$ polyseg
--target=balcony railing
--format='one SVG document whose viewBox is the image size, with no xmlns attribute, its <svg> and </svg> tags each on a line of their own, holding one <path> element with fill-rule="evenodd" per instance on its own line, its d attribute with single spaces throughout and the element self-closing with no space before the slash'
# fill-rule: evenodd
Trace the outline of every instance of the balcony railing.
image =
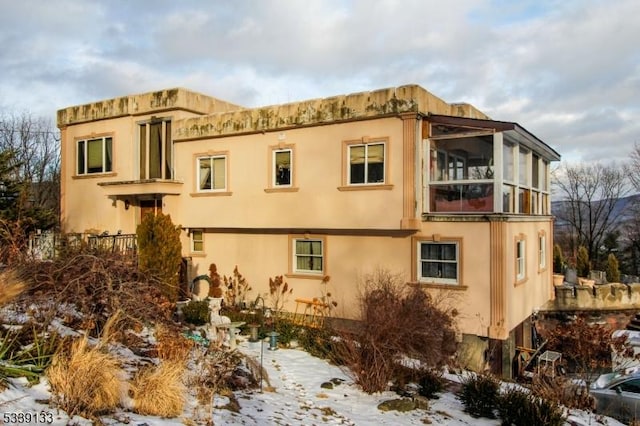
<svg viewBox="0 0 640 426">
<path fill-rule="evenodd" d="M 93 249 L 128 255 L 135 256 L 137 252 L 137 242 L 135 234 L 102 234 L 72 233 L 64 234 L 46 232 L 34 234 L 30 239 L 29 244 L 29 253 L 33 258 L 43 260 L 55 259 L 63 248 L 79 248 L 83 246 Z"/>
</svg>

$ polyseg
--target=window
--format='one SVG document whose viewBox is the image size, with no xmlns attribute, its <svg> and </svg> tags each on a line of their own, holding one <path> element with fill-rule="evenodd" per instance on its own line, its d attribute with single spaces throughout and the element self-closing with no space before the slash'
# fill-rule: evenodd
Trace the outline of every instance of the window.
<svg viewBox="0 0 640 426">
<path fill-rule="evenodd" d="M 204 250 L 204 234 L 202 230 L 192 230 L 191 233 L 191 251 L 194 252 L 203 252 Z"/>
<path fill-rule="evenodd" d="M 458 284 L 459 280 L 459 244 L 456 242 L 430 242 L 418 241 L 418 277 L 420 281 L 425 281 L 443 284 Z"/>
<path fill-rule="evenodd" d="M 524 239 L 520 239 L 516 241 L 516 279 L 518 282 L 524 280 L 526 276 L 526 244 Z"/>
<path fill-rule="evenodd" d="M 155 118 L 150 121 L 139 123 L 139 144 L 138 148 L 139 164 L 139 179 L 172 179 L 173 173 L 173 147 L 171 137 L 171 121 L 168 119 L 159 119 Z"/>
<path fill-rule="evenodd" d="M 321 239 L 293 239 L 293 273 L 318 274 L 322 274 L 324 270 L 324 241 Z"/>
<path fill-rule="evenodd" d="M 546 235 L 542 231 L 538 236 L 538 245 L 539 245 L 538 249 L 539 267 L 540 270 L 544 270 L 546 267 L 546 256 L 547 258 L 546 251 Z"/>
<path fill-rule="evenodd" d="M 198 175 L 198 191 L 219 191 L 226 190 L 226 156 L 209 156 L 205 157 L 197 157 Z"/>
<path fill-rule="evenodd" d="M 81 140 L 77 141 L 77 175 L 100 173 L 112 172 L 112 137 L 101 137 L 96 139 Z"/>
<path fill-rule="evenodd" d="M 283 187 L 292 185 L 292 156 L 293 154 L 292 149 L 279 149 L 273 151 L 273 187 Z"/>
<path fill-rule="evenodd" d="M 348 145 L 349 165 L 349 169 L 348 184 L 367 184 L 384 183 L 385 179 L 385 144 L 380 142 L 373 143 Z"/>
</svg>

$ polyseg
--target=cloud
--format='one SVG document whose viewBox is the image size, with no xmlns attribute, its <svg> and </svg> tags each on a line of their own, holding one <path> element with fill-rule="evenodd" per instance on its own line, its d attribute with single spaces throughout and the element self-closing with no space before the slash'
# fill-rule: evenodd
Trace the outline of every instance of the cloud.
<svg viewBox="0 0 640 426">
<path fill-rule="evenodd" d="M 225 1 L 169 0 L 113 1 L 44 0 L 5 3 L 0 20 L 0 74 L 0 103 L 6 108 L 27 109 L 52 116 L 57 108 L 126 94 L 182 86 L 250 107 L 416 83 L 447 101 L 472 103 L 496 119 L 518 122 L 568 157 L 579 159 L 625 158 L 634 142 L 640 141 L 640 130 L 634 118 L 638 116 L 640 85 L 640 28 L 635 21 L 640 12 L 640 3 L 634 0 L 529 0 L 514 2 L 507 0 L 458 0 L 453 3 L 422 0 L 313 0 Z"/>
</svg>

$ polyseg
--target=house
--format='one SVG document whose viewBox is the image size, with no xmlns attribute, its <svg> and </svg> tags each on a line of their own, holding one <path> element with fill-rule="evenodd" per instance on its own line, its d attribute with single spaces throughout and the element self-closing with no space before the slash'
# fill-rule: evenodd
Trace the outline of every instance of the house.
<svg viewBox="0 0 640 426">
<path fill-rule="evenodd" d="M 184 257 L 190 259 L 191 277 L 206 273 L 213 262 L 223 274 L 230 274 L 236 264 L 254 288 L 252 298 L 268 291 L 268 278 L 283 274 L 297 298 L 314 298 L 328 285 L 339 305 L 335 314 L 346 319 L 354 316 L 360 278 L 380 267 L 405 276 L 407 282 L 443 296 L 457 307 L 459 338 L 467 349 L 467 362 L 478 367 L 488 360 L 495 370 L 508 375 L 516 344 L 531 347 L 531 313 L 553 297 L 551 262 L 552 232 L 549 192 L 550 163 L 561 159 L 558 153 L 517 123 L 492 120 L 470 104 L 449 104 L 417 85 L 406 86 L 257 108 L 246 108 L 181 88 L 133 95 L 58 110 L 57 120 L 62 140 L 61 208 L 63 229 L 68 232 L 133 233 L 143 214 L 161 210 L 182 226 Z M 324 276 L 330 276 L 330 284 L 322 284 Z"/>
</svg>

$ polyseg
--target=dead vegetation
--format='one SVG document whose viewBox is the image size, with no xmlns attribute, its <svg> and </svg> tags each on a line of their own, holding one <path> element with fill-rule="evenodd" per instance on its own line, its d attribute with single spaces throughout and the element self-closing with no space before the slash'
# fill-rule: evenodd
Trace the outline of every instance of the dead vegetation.
<svg viewBox="0 0 640 426">
<path fill-rule="evenodd" d="M 435 304 L 432 298 L 420 289 L 406 286 L 401 277 L 384 270 L 379 270 L 365 278 L 362 293 L 360 298 L 361 320 L 360 327 L 354 332 L 342 334 L 338 342 L 334 344 L 333 360 L 347 367 L 346 372 L 368 393 L 378 392 L 388 389 L 390 383 L 401 374 L 403 358 L 409 358 L 418 362 L 424 367 L 437 367 L 449 361 L 456 351 L 455 335 L 452 315 Z"/>
<path fill-rule="evenodd" d="M 139 414 L 160 416 L 169 418 L 176 417 L 182 414 L 184 407 L 186 390 L 182 381 L 183 375 L 185 369 L 184 362 L 176 361 L 163 361 L 159 366 L 147 367 L 138 372 L 131 382 L 130 389 L 133 401 L 134 411 Z"/>
</svg>

